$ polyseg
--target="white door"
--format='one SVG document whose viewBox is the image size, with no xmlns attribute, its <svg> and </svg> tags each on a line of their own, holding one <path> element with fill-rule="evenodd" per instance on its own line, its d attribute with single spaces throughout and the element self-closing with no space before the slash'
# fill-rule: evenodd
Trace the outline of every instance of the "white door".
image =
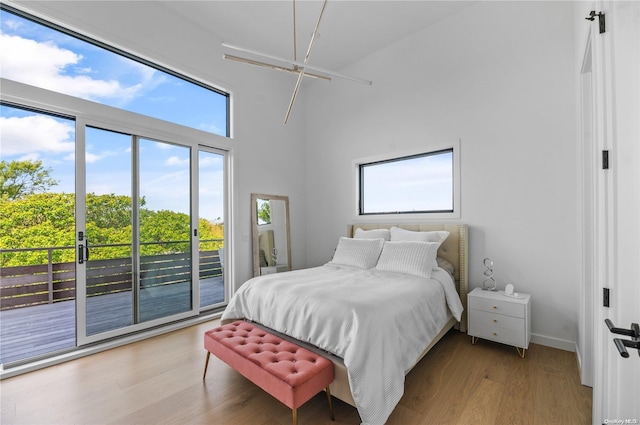
<svg viewBox="0 0 640 425">
<path fill-rule="evenodd" d="M 601 246 L 596 260 L 598 264 L 594 296 L 596 308 L 594 315 L 595 356 L 593 424 L 620 423 L 640 423 L 640 350 L 628 349 L 629 358 L 623 358 L 614 345 L 614 338 L 631 340 L 631 337 L 611 334 L 603 321 L 608 318 L 619 328 L 630 328 L 631 323 L 640 323 L 640 57 L 640 2 L 607 1 L 597 3 L 597 11 L 605 13 L 606 33 L 592 36 L 594 43 L 594 126 L 599 146 L 609 151 L 609 169 L 597 171 L 596 183 L 602 196 L 598 201 L 595 215 Z M 609 307 L 603 307 L 602 300 L 604 287 L 610 290 Z M 596 18 L 592 32 L 598 25 Z"/>
</svg>

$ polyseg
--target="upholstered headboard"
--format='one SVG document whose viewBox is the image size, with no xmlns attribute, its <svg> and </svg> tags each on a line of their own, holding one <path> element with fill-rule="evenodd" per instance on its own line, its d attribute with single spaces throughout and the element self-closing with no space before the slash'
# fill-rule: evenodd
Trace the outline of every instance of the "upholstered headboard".
<svg viewBox="0 0 640 425">
<path fill-rule="evenodd" d="M 386 223 L 382 224 L 374 223 L 356 223 L 348 225 L 347 234 L 349 237 L 353 237 L 356 228 L 361 228 L 367 230 L 397 227 L 408 230 L 417 231 L 437 231 L 444 230 L 449 232 L 448 238 L 443 242 L 438 251 L 438 256 L 448 260 L 455 267 L 454 274 L 455 282 L 464 310 L 460 324 L 460 330 L 465 332 L 467 324 L 466 316 L 467 306 L 468 276 L 467 251 L 468 253 L 467 225 L 463 224 L 436 224 L 432 223 L 416 224 L 400 224 Z"/>
</svg>

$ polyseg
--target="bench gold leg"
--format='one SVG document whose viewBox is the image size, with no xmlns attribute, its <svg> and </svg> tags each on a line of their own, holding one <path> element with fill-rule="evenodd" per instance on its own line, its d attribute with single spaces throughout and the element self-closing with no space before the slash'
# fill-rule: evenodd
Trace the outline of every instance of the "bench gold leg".
<svg viewBox="0 0 640 425">
<path fill-rule="evenodd" d="M 203 376 L 203 378 L 201 379 L 205 380 L 208 366 L 208 364 L 210 356 L 211 353 L 208 350 L 207 352 L 205 364 Z"/>
<path fill-rule="evenodd" d="M 298 424 L 297 409 L 298 408 L 294 408 L 293 410 L 292 408 L 293 424 L 293 425 L 297 425 Z"/>
<path fill-rule="evenodd" d="M 326 387 L 326 391 L 329 407 L 330 411 L 330 415 L 332 422 L 334 419 L 334 412 L 332 404 L 331 396 L 329 387 Z"/>
</svg>

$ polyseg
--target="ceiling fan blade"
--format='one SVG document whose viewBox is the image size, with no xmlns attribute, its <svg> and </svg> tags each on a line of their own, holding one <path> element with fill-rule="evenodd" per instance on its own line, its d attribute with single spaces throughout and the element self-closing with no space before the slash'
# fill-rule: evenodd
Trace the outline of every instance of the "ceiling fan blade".
<svg viewBox="0 0 640 425">
<path fill-rule="evenodd" d="M 268 68 L 272 69 L 296 74 L 300 72 L 300 68 L 290 68 L 282 66 L 250 59 L 227 54 L 224 54 L 223 57 L 225 59 L 249 64 Z M 308 77 L 331 81 L 331 78 L 326 76 L 307 72 L 303 74 Z"/>
<path fill-rule="evenodd" d="M 367 85 L 372 85 L 372 81 L 342 74 L 323 68 L 315 66 L 307 65 L 301 62 L 296 61 L 260 52 L 250 49 L 234 45 L 222 41 L 222 46 L 231 49 L 270 59 L 304 68 L 307 70 L 315 71 L 335 77 L 349 80 Z"/>
<path fill-rule="evenodd" d="M 328 0 L 324 0 L 323 5 L 310 41 L 304 61 L 304 65 L 306 65 L 309 59 L 313 46 L 319 27 L 321 21 L 327 4 Z M 284 122 L 287 123 L 299 89 L 302 80 L 305 73 L 305 69 L 303 66 L 300 71 L 290 102 L 285 118 Z"/>
</svg>

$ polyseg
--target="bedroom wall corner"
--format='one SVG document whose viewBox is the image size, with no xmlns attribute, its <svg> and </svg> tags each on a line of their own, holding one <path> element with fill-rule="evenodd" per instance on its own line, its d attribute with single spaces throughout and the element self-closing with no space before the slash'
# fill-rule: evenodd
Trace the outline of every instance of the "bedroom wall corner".
<svg viewBox="0 0 640 425">
<path fill-rule="evenodd" d="M 373 85 L 367 87 L 336 81 L 329 85 L 309 87 L 307 111 L 307 193 L 311 194 L 307 200 L 307 262 L 310 267 L 328 262 L 339 239 L 355 217 L 351 165 L 355 158 L 419 149 L 452 139 L 461 139 L 462 197 L 461 222 L 469 225 L 469 262 L 470 290 L 482 284 L 483 257 L 493 258 L 499 289 L 512 282 L 518 292 L 532 294 L 532 330 L 535 342 L 575 352 L 578 328 L 578 308 L 576 298 L 580 278 L 577 265 L 579 260 L 578 195 L 575 94 L 573 6 L 570 2 L 488 2 L 479 2 L 442 21 L 351 65 L 343 71 L 373 79 Z"/>
</svg>

